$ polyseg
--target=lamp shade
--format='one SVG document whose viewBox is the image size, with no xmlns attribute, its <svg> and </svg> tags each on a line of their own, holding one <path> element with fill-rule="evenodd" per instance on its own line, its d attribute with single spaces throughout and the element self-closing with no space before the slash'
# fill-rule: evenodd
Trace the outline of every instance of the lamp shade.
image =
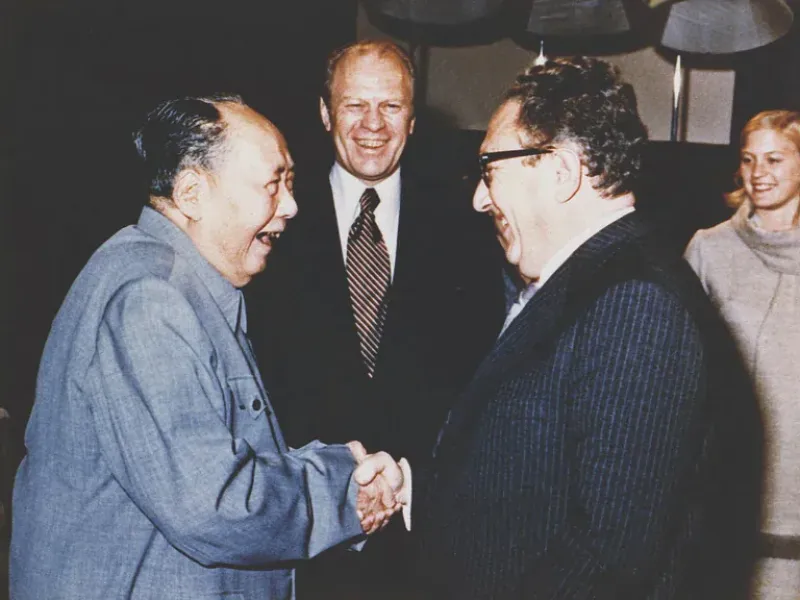
<svg viewBox="0 0 800 600">
<path fill-rule="evenodd" d="M 787 33 L 793 21 L 793 11 L 783 0 L 683 0 L 671 5 L 661 40 L 663 46 L 682 52 L 713 54 L 724 54 L 748 50 L 769 44 Z"/>
<path fill-rule="evenodd" d="M 596 35 L 622 33 L 629 30 L 630 26 L 622 0 L 533 0 L 527 27 L 528 32 L 541 36 L 554 35 L 564 36 L 569 35 Z"/>
<path fill-rule="evenodd" d="M 462 25 L 494 15 L 500 8 L 506 0 L 364 0 L 364 4 L 369 10 L 386 17 L 423 25 Z"/>
</svg>

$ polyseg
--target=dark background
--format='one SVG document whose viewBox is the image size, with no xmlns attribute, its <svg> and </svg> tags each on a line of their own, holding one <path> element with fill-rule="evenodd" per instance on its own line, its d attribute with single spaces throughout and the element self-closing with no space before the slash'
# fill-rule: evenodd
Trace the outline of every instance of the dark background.
<svg viewBox="0 0 800 600">
<path fill-rule="evenodd" d="M 36 367 L 53 317 L 74 277 L 96 247 L 119 228 L 134 221 L 146 196 L 134 178 L 134 153 L 130 135 L 145 112 L 163 98 L 216 91 L 235 91 L 276 123 L 287 135 L 294 153 L 319 145 L 318 88 L 328 51 L 355 38 L 356 0 L 230 0 L 220 3 L 187 0 L 124 2 L 117 0 L 85 0 L 36 6 L 28 0 L 20 0 L 4 22 L 4 109 L 2 210 L 4 267 L 3 358 L 0 406 L 7 406 L 17 427 L 25 421 L 32 401 Z"/>
<path fill-rule="evenodd" d="M 217 91 L 235 91 L 284 130 L 294 153 L 303 155 L 303 148 L 319 148 L 318 90 L 326 55 L 334 48 L 355 39 L 356 0 L 227 0 L 221 3 L 202 0 L 0 0 L 0 240 L 2 316 L 0 320 L 0 406 L 11 412 L 11 426 L 0 420 L 0 505 L 8 509 L 11 479 L 22 454 L 22 434 L 33 401 L 36 371 L 50 324 L 73 279 L 93 251 L 116 230 L 135 221 L 146 196 L 134 177 L 135 157 L 130 134 L 146 111 L 164 98 Z M 5 542 L 8 531 L 0 517 L 0 599 L 7 594 Z"/>
<path fill-rule="evenodd" d="M 0 501 L 6 504 L 12 474 L 21 455 L 22 432 L 33 400 L 36 369 L 51 322 L 72 281 L 91 253 L 112 233 L 135 220 L 146 196 L 134 176 L 134 158 L 130 135 L 145 111 L 167 97 L 217 91 L 236 91 L 283 129 L 297 162 L 327 161 L 326 140 L 318 119 L 317 99 L 326 55 L 334 48 L 356 38 L 356 0 L 233 0 L 218 3 L 202 0 L 71 0 L 1 0 L 0 11 L 0 275 L 2 279 L 0 334 L 0 405 L 11 412 L 11 428 L 0 426 Z M 717 223 L 728 215 L 719 195 L 730 187 L 737 154 L 733 147 L 663 142 L 651 144 L 640 204 L 670 235 L 679 248 L 697 228 Z M 789 36 L 767 47 L 725 58 L 684 57 L 687 67 L 737 69 L 732 137 L 753 113 L 768 108 L 800 108 L 800 27 L 797 20 Z M 429 177 L 465 177 L 465 191 L 476 173 L 472 167 L 482 133 L 453 130 L 442 117 L 421 112 L 407 163 Z M 488 40 L 473 28 L 452 37 L 460 44 Z M 592 53 L 585 40 L 577 50 Z M 5 591 L 0 567 L 0 598 Z"/>
</svg>

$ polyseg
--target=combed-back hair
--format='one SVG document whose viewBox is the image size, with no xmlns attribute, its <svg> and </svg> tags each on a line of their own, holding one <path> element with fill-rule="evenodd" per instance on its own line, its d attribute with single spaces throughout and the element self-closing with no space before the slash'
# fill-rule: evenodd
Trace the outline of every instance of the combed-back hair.
<svg viewBox="0 0 800 600">
<path fill-rule="evenodd" d="M 597 178 L 596 187 L 604 197 L 614 197 L 633 191 L 641 170 L 642 154 L 647 141 L 647 131 L 638 114 L 636 98 L 632 86 L 622 80 L 618 68 L 602 60 L 585 57 L 548 59 L 544 64 L 531 66 L 518 76 L 514 84 L 506 94 L 505 99 L 520 102 L 519 125 L 529 134 L 531 144 L 540 145 L 569 141 L 577 145 L 582 153 L 581 159 L 591 176 Z"/>
<path fill-rule="evenodd" d="M 220 103 L 245 104 L 239 95 L 219 93 L 206 96 L 188 97 L 164 101 L 148 113 L 143 124 L 132 135 L 151 197 L 168 198 L 172 196 L 174 179 L 181 170 L 195 165 L 211 171 L 215 159 L 223 152 L 227 125 L 216 105 Z"/>
<path fill-rule="evenodd" d="M 413 98 L 416 73 L 414 63 L 410 56 L 404 49 L 393 42 L 386 40 L 363 40 L 343 46 L 337 49 L 330 54 L 327 62 L 325 79 L 321 94 L 326 106 L 330 108 L 333 82 L 337 68 L 343 59 L 351 55 L 366 55 L 373 54 L 379 57 L 392 56 L 398 59 L 403 66 L 409 78 Z"/>
<path fill-rule="evenodd" d="M 759 130 L 772 130 L 785 136 L 791 141 L 800 153 L 800 112 L 789 110 L 768 110 L 759 113 L 754 116 L 745 124 L 740 135 L 740 150 L 746 145 L 748 136 L 752 133 Z M 735 182 L 738 187 L 735 191 L 725 195 L 727 205 L 737 209 L 748 197 L 741 178 L 740 168 L 736 171 Z M 800 221 L 800 210 L 795 217 L 795 225 Z"/>
</svg>

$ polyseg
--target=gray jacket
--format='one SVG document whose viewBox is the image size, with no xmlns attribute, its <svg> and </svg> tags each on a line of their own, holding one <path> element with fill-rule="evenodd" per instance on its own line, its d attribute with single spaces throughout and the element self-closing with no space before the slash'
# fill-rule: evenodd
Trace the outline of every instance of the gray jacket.
<svg viewBox="0 0 800 600">
<path fill-rule="evenodd" d="M 16 477 L 10 565 L 11 597 L 15 600 L 67 599 L 194 600 L 207 597 L 230 600 L 285 599 L 293 597 L 293 571 L 288 561 L 305 559 L 362 533 L 355 510 L 354 460 L 348 448 L 314 443 L 294 451 L 286 447 L 245 337 L 246 321 L 242 295 L 197 253 L 192 241 L 163 215 L 145 207 L 137 226 L 122 229 L 95 253 L 73 285 L 53 324 L 40 366 L 35 404 L 26 434 L 27 454 Z"/>
</svg>

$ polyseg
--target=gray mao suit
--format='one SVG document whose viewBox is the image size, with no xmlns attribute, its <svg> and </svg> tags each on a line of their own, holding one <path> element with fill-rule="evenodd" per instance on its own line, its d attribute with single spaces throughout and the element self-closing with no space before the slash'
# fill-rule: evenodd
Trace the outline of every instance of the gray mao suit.
<svg viewBox="0 0 800 600">
<path fill-rule="evenodd" d="M 245 336 L 246 321 L 242 294 L 201 257 L 191 240 L 174 224 L 154 210 L 145 207 L 137 225 L 119 231 L 95 253 L 73 285 L 52 326 L 39 371 L 35 404 L 26 434 L 27 454 L 16 477 L 10 566 L 11 597 L 17 600 L 187 600 L 210 599 L 241 600 L 293 598 L 292 560 L 305 559 L 362 534 L 355 508 L 354 459 L 346 446 L 313 443 L 294 451 L 286 447 Z"/>
</svg>

